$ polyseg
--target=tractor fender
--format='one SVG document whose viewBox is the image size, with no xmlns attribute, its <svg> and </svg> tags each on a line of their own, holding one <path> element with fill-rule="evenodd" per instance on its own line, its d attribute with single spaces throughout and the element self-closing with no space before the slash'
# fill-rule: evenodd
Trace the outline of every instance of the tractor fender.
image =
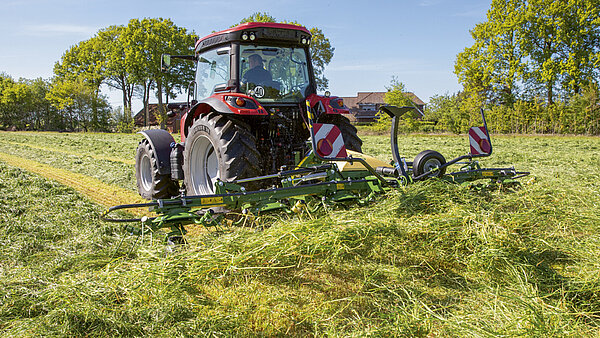
<svg viewBox="0 0 600 338">
<path fill-rule="evenodd" d="M 171 171 L 170 166 L 170 162 L 171 144 L 175 142 L 172 136 L 168 131 L 160 129 L 149 129 L 151 130 L 140 131 L 139 134 L 142 134 L 148 141 L 152 147 L 152 151 L 157 161 L 159 174 L 164 175 L 170 174 Z"/>
<path fill-rule="evenodd" d="M 348 114 L 350 111 L 348 107 L 343 104 L 343 99 L 336 96 L 321 96 L 314 94 L 312 94 L 307 97 L 307 99 L 310 103 L 313 112 L 317 117 L 323 114 Z"/>
<path fill-rule="evenodd" d="M 183 142 L 188 133 L 188 129 L 192 126 L 196 118 L 202 114 L 207 113 L 214 111 L 223 114 L 235 114 L 224 102 L 215 97 L 209 97 L 202 100 L 193 105 L 187 113 L 181 129 L 182 131 L 182 142 Z"/>
</svg>

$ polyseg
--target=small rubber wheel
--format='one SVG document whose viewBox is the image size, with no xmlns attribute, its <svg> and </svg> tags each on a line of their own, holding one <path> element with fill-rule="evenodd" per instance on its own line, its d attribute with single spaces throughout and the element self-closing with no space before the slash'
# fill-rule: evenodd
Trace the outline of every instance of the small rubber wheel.
<svg viewBox="0 0 600 338">
<path fill-rule="evenodd" d="M 413 177 L 417 177 L 425 173 L 436 169 L 440 167 L 447 162 L 444 157 L 439 152 L 432 150 L 425 150 L 417 155 L 414 160 L 413 165 Z M 425 178 L 436 177 L 442 177 L 445 173 L 445 167 L 428 174 Z"/>
</svg>

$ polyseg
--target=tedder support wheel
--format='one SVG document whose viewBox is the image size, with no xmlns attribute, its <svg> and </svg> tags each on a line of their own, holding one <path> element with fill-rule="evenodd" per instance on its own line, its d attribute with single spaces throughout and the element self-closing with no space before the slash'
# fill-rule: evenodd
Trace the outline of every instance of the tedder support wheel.
<svg viewBox="0 0 600 338">
<path fill-rule="evenodd" d="M 362 152 L 362 140 L 358 137 L 357 133 L 357 129 L 351 123 L 348 118 L 340 114 L 324 114 L 319 117 L 318 122 L 323 123 L 333 124 L 337 126 L 340 130 L 342 134 L 346 148 L 353 151 Z"/>
<path fill-rule="evenodd" d="M 439 152 L 431 150 L 425 150 L 417 155 L 414 160 L 413 165 L 413 176 L 417 177 L 436 168 L 440 168 L 446 161 L 444 157 Z M 446 167 L 444 167 L 437 171 L 425 177 L 425 178 L 434 177 L 440 177 L 444 175 Z"/>
<path fill-rule="evenodd" d="M 183 167 L 184 173 L 184 180 L 187 195 L 202 195 L 214 193 L 214 184 L 217 179 L 228 181 L 261 175 L 260 164 L 260 155 L 257 149 L 255 137 L 249 132 L 249 128 L 242 122 L 221 114 L 212 112 L 200 116 L 190 128 L 185 142 Z"/>
<path fill-rule="evenodd" d="M 176 184 L 171 179 L 170 174 L 160 174 L 156 157 L 151 145 L 147 139 L 143 139 L 139 144 L 136 152 L 135 163 L 135 169 L 137 185 L 139 194 L 144 198 L 149 200 L 154 199 L 162 199 L 169 198 L 178 194 L 178 189 Z"/>
</svg>

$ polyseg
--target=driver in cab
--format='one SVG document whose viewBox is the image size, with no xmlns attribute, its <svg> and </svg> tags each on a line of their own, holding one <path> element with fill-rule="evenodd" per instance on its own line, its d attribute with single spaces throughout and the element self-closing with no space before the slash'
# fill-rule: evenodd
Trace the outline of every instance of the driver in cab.
<svg viewBox="0 0 600 338">
<path fill-rule="evenodd" d="M 253 54 L 248 57 L 250 69 L 245 72 L 242 78 L 242 82 L 247 83 L 252 83 L 256 85 L 264 85 L 269 84 L 272 80 L 272 76 L 270 72 L 263 67 L 263 60 L 261 56 L 257 54 Z"/>
</svg>

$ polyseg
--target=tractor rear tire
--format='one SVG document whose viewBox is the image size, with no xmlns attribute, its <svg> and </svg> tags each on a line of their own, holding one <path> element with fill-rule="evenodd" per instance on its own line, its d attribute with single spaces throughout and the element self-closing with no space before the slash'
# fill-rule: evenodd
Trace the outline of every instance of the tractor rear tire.
<svg viewBox="0 0 600 338">
<path fill-rule="evenodd" d="M 143 139 L 139 144 L 136 152 L 135 163 L 135 168 L 136 180 L 139 194 L 145 199 L 149 200 L 156 199 L 163 199 L 178 195 L 178 188 L 175 182 L 171 180 L 170 174 L 160 174 L 156 157 L 151 145 L 147 139 Z"/>
<path fill-rule="evenodd" d="M 346 149 L 359 152 L 362 152 L 362 140 L 358 137 L 357 132 L 357 128 L 353 125 L 351 123 L 349 119 L 343 115 L 339 114 L 324 114 L 319 117 L 318 122 L 321 123 L 333 124 L 337 126 L 340 130 L 345 144 Z"/>
<path fill-rule="evenodd" d="M 441 167 L 446 161 L 443 155 L 436 151 L 432 150 L 425 150 L 416 156 L 413 162 L 413 177 L 417 177 L 423 174 L 432 170 L 432 169 Z M 434 177 L 442 177 L 445 173 L 446 169 L 445 167 L 423 178 L 424 179 Z"/>
<path fill-rule="evenodd" d="M 200 116 L 190 128 L 185 142 L 183 167 L 184 173 L 184 181 L 187 195 L 199 195 L 214 194 L 214 185 L 217 180 L 229 181 L 261 175 L 260 162 L 260 154 L 257 149 L 255 137 L 250 133 L 249 128 L 246 124 L 233 118 L 213 112 Z"/>
</svg>

